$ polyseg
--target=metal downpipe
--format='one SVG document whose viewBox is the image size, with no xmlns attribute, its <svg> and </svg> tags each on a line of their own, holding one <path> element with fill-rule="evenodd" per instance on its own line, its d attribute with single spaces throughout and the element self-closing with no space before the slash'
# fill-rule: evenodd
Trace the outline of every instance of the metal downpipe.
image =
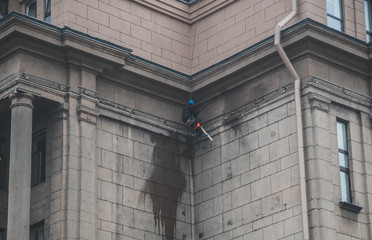
<svg viewBox="0 0 372 240">
<path fill-rule="evenodd" d="M 303 237 L 304 240 L 309 240 L 309 234 L 308 211 L 307 205 L 306 184 L 305 164 L 304 149 L 303 130 L 301 102 L 301 96 L 300 87 L 301 89 L 300 79 L 296 71 L 291 63 L 280 42 L 281 32 L 281 28 L 293 18 L 297 13 L 297 0 L 292 0 L 292 10 L 290 14 L 285 17 L 282 21 L 277 24 L 275 28 L 274 45 L 286 67 L 290 73 L 294 80 L 295 106 L 296 120 L 297 134 L 297 138 L 299 161 L 300 183 L 302 217 Z"/>
</svg>

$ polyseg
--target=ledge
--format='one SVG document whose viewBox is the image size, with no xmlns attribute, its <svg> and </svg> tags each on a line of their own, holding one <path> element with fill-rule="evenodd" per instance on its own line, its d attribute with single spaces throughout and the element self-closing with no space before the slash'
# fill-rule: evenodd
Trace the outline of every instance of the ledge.
<svg viewBox="0 0 372 240">
<path fill-rule="evenodd" d="M 362 209 L 362 207 L 355 205 L 351 203 L 345 202 L 339 202 L 340 209 L 341 208 L 357 213 L 359 213 Z"/>
</svg>

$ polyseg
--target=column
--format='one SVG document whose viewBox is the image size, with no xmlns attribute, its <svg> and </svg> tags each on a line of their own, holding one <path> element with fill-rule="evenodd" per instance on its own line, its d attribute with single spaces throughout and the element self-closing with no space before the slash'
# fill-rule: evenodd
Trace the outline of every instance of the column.
<svg viewBox="0 0 372 240">
<path fill-rule="evenodd" d="M 11 110 L 11 125 L 10 148 L 9 184 L 8 201 L 7 240 L 12 240 L 29 239 L 30 217 L 30 205 L 31 183 L 31 157 L 32 135 L 32 112 L 34 107 L 32 106 L 33 96 L 25 93 L 18 93 L 16 94 L 12 94 L 9 98 L 11 102 L 10 108 Z"/>
</svg>

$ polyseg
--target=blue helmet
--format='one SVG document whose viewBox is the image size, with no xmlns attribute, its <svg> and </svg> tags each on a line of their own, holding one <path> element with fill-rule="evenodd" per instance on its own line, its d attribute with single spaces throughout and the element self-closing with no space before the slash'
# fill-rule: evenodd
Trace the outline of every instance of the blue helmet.
<svg viewBox="0 0 372 240">
<path fill-rule="evenodd" d="M 188 103 L 189 104 L 194 104 L 194 101 L 193 100 L 189 100 Z"/>
</svg>

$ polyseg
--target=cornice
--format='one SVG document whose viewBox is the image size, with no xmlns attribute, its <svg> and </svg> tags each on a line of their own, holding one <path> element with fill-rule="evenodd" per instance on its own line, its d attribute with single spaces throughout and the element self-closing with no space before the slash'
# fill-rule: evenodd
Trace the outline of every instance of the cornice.
<svg viewBox="0 0 372 240">
<path fill-rule="evenodd" d="M 179 20 L 188 24 L 192 24 L 202 19 L 228 5 L 234 2 L 234 0 L 197 0 L 193 1 L 189 4 L 180 1 L 172 0 L 174 1 L 164 0 L 133 0 L 133 2 L 143 5 L 149 8 L 162 13 L 168 16 Z"/>
<path fill-rule="evenodd" d="M 286 29 L 282 33 L 282 44 L 289 57 L 292 62 L 308 57 L 315 57 L 328 64 L 337 65 L 360 76 L 366 77 L 370 76 L 370 71 L 371 62 L 369 54 L 371 47 L 364 42 L 343 33 L 334 30 L 324 25 L 310 19 L 306 19 Z M 229 90 L 237 87 L 242 84 L 258 78 L 283 65 L 273 44 L 273 35 L 232 56 L 191 76 L 192 86 L 192 93 L 197 102 L 205 102 Z M 199 95 L 201 99 L 196 99 Z"/>
<path fill-rule="evenodd" d="M 30 17 L 18 12 L 12 12 L 4 19 L 0 20 L 0 41 L 8 38 L 12 36 L 18 36 L 18 39 L 24 38 L 35 41 L 44 42 L 46 46 L 58 47 L 65 50 L 72 49 L 75 54 L 74 58 L 79 59 L 79 55 L 82 60 L 92 60 L 92 56 L 114 63 L 121 65 L 125 65 L 125 61 L 133 50 L 112 43 L 66 27 L 60 28 L 35 18 Z"/>
<path fill-rule="evenodd" d="M 59 49 L 64 55 L 59 56 L 61 61 L 91 67 L 103 76 L 122 81 L 128 81 L 129 86 L 142 89 L 149 87 L 150 91 L 162 88 L 165 93 L 164 87 L 174 90 L 178 93 L 187 93 L 192 92 L 193 96 L 202 94 L 208 89 L 208 99 L 229 90 L 283 65 L 273 45 L 273 36 L 267 38 L 205 69 L 190 76 L 137 56 L 131 53 L 131 50 L 77 31 L 66 27 L 60 28 L 13 11 L 7 18 L 0 21 L 0 40 L 8 44 L 13 37 L 19 35 L 18 39 L 25 37 L 32 40 L 36 44 L 42 42 L 44 48 L 48 46 L 52 49 Z M 365 76 L 370 77 L 371 73 L 371 60 L 372 45 L 366 43 L 350 36 L 332 29 L 311 19 L 305 19 L 282 31 L 282 43 L 292 62 L 300 58 L 308 56 L 315 56 L 336 65 Z M 143 79 L 143 81 L 134 81 L 132 76 Z M 195 4 L 191 6 L 181 5 L 185 7 L 194 8 Z M 26 48 L 18 43 L 18 48 Z M 207 3 L 207 1 L 201 1 L 200 4 Z M 47 50 L 44 54 L 48 54 Z"/>
</svg>

